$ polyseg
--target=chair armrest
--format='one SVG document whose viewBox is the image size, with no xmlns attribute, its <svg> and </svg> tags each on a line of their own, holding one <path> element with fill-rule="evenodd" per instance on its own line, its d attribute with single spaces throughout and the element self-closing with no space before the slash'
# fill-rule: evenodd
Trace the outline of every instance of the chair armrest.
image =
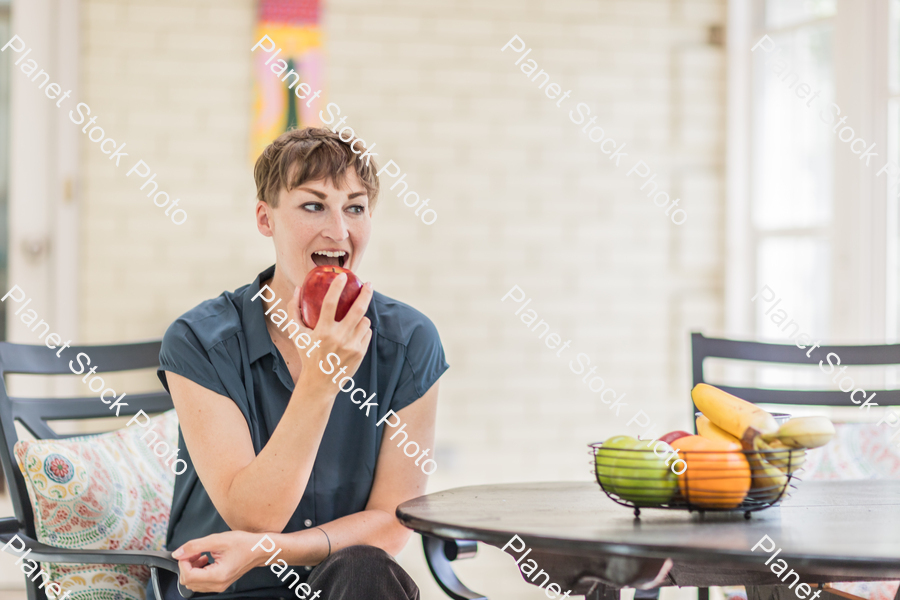
<svg viewBox="0 0 900 600">
<path fill-rule="evenodd" d="M 24 545 L 21 549 L 13 548 L 19 556 L 27 550 L 31 550 L 27 559 L 43 562 L 89 564 L 143 565 L 150 568 L 155 590 L 159 596 L 156 569 L 162 569 L 177 574 L 179 573 L 178 561 L 172 558 L 170 551 L 81 549 L 68 549 L 46 545 L 31 538 L 21 530 L 18 522 L 13 518 L 0 519 L 0 542 L 4 543 L 3 551 L 17 538 Z M 183 597 L 191 598 L 194 594 L 179 582 L 178 589 Z M 12 524 L 17 528 L 12 531 Z"/>
<path fill-rule="evenodd" d="M 16 518 L 12 517 L 6 517 L 4 518 L 0 518 L 0 534 L 12 533 L 16 533 L 20 532 L 23 528 Z"/>
<path fill-rule="evenodd" d="M 34 540 L 21 532 L 0 534 L 0 541 L 8 544 L 14 537 L 18 537 L 24 544 L 24 548 L 16 552 L 23 552 L 26 548 L 32 551 L 28 557 L 43 562 L 66 563 L 139 565 L 160 568 L 175 573 L 179 573 L 178 562 L 171 557 L 170 551 L 122 550 L 80 549 L 68 549 L 50 546 Z"/>
</svg>

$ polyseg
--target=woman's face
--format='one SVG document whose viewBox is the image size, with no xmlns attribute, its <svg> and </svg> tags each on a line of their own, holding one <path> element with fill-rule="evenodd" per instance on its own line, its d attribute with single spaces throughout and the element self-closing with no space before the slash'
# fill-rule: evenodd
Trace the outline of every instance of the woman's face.
<svg viewBox="0 0 900 600">
<path fill-rule="evenodd" d="M 366 191 L 355 172 L 348 171 L 342 186 L 338 189 L 329 181 L 308 181 L 289 191 L 281 190 L 277 207 L 273 208 L 264 202 L 258 201 L 256 209 L 258 229 L 261 233 L 274 239 L 278 267 L 294 286 L 301 284 L 308 272 L 316 266 L 327 265 L 340 266 L 355 271 L 360 265 L 371 234 L 371 215 Z"/>
</svg>

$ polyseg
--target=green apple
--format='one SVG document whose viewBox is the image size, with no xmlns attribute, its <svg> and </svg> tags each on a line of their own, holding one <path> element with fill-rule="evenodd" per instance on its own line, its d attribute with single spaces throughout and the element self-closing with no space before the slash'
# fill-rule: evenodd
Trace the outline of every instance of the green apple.
<svg viewBox="0 0 900 600">
<path fill-rule="evenodd" d="M 608 492 L 613 493 L 617 493 L 612 475 L 618 460 L 621 456 L 631 454 L 628 452 L 619 452 L 618 449 L 629 449 L 634 447 L 639 441 L 631 436 L 620 435 L 607 439 L 595 453 L 595 466 L 598 478 L 603 488 Z"/>
<path fill-rule="evenodd" d="M 665 463 L 664 457 L 673 450 L 666 442 L 656 440 L 648 446 L 647 441 L 635 440 L 629 451 L 618 453 L 626 455 L 618 457 L 611 470 L 610 478 L 616 491 L 623 499 L 628 500 L 639 506 L 649 506 L 661 504 L 670 500 L 677 489 L 677 477 Z"/>
</svg>

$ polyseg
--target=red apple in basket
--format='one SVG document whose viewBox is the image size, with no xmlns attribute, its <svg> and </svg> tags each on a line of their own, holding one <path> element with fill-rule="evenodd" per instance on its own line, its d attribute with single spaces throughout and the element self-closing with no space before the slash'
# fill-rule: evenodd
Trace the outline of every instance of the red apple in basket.
<svg viewBox="0 0 900 600">
<path fill-rule="evenodd" d="M 693 435 L 687 432 L 679 430 L 677 430 L 668 433 L 658 438 L 661 441 L 671 444 L 675 440 L 683 437 Z"/>
<path fill-rule="evenodd" d="M 314 329 L 319 319 L 323 300 L 333 280 L 342 273 L 347 275 L 347 282 L 339 298 L 335 317 L 335 321 L 340 321 L 344 318 L 361 291 L 363 284 L 359 278 L 350 270 L 342 267 L 326 265 L 327 266 L 317 266 L 308 273 L 301 288 L 300 297 L 300 316 L 306 326 Z"/>
</svg>

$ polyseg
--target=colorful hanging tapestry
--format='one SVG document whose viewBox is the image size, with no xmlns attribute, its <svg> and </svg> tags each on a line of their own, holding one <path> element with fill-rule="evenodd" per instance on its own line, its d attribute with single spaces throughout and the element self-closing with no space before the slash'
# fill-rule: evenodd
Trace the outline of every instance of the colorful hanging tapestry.
<svg viewBox="0 0 900 600">
<path fill-rule="evenodd" d="M 282 133 L 290 129 L 320 124 L 318 113 L 325 106 L 321 93 L 324 83 L 322 45 L 322 34 L 319 23 L 320 9 L 319 0 L 259 0 L 254 43 L 266 36 L 271 40 L 253 52 L 252 57 L 254 76 L 254 115 L 251 133 L 251 161 L 255 161 L 264 148 Z M 290 73 L 292 69 L 298 76 Z"/>
</svg>

